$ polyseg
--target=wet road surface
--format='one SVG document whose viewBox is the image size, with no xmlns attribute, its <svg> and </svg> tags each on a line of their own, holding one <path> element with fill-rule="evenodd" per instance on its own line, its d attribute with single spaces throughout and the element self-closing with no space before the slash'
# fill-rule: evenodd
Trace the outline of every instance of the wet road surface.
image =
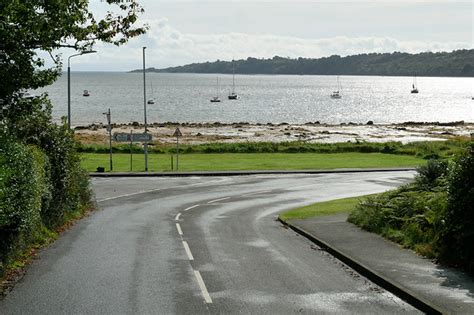
<svg viewBox="0 0 474 315">
<path fill-rule="evenodd" d="M 177 313 L 181 314 L 222 313 L 284 314 L 293 313 L 416 313 L 417 311 L 393 295 L 373 284 L 311 243 L 275 221 L 278 213 L 286 209 L 314 202 L 379 192 L 395 187 L 413 178 L 413 172 L 304 175 L 266 175 L 227 177 L 147 178 L 97 178 L 92 182 L 100 210 L 81 221 L 49 248 L 41 253 L 40 258 L 31 265 L 26 276 L 0 304 L 0 314 L 58 314 L 149 313 L 158 314 Z"/>
</svg>

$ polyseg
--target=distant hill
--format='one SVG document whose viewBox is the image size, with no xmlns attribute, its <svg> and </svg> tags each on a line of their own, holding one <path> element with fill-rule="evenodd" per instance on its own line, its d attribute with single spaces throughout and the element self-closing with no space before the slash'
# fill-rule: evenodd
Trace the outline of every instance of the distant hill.
<svg viewBox="0 0 474 315">
<path fill-rule="evenodd" d="M 321 58 L 301 58 L 293 59 L 276 56 L 270 59 L 259 59 L 250 57 L 245 60 L 236 60 L 234 64 L 236 74 L 283 74 L 306 75 L 372 75 L 395 76 L 411 76 L 415 74 L 419 76 L 441 76 L 474 77 L 474 49 L 469 50 L 458 50 L 450 52 L 433 53 L 429 52 L 414 54 L 397 52 L 391 53 L 377 53 L 363 54 L 341 57 L 337 55 Z M 187 65 L 162 69 L 148 68 L 146 72 L 185 73 L 232 73 L 232 62 L 218 60 L 214 62 L 196 63 Z M 138 72 L 143 71 L 139 69 L 130 72 Z"/>
</svg>

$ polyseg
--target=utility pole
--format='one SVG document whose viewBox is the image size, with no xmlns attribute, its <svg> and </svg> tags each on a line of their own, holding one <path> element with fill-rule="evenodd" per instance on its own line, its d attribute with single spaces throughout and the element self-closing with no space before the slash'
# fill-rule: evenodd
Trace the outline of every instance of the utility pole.
<svg viewBox="0 0 474 315">
<path fill-rule="evenodd" d="M 147 127 L 147 111 L 146 104 L 147 106 L 146 91 L 146 79 L 145 60 L 145 51 L 146 47 L 143 47 L 143 78 L 144 98 L 144 116 L 145 134 L 148 132 Z M 145 164 L 145 170 L 147 173 L 148 169 L 148 142 L 147 140 L 144 144 Z"/>
<path fill-rule="evenodd" d="M 109 161 L 110 171 L 113 171 L 112 154 L 112 135 L 111 116 L 111 112 L 110 107 L 107 112 L 106 112 L 102 114 L 106 115 L 108 124 L 107 126 L 107 130 L 109 133 Z"/>
</svg>

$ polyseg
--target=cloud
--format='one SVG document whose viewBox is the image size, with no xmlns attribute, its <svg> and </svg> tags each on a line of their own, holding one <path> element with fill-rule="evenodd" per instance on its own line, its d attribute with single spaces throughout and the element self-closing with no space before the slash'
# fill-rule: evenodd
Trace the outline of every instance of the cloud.
<svg viewBox="0 0 474 315">
<path fill-rule="evenodd" d="M 400 51 L 414 53 L 426 51 L 449 51 L 457 49 L 473 49 L 473 43 L 463 42 L 409 41 L 386 37 L 355 37 L 339 36 L 328 38 L 311 39 L 265 34 L 230 33 L 224 34 L 185 34 L 171 26 L 167 19 L 159 19 L 144 21 L 151 26 L 148 33 L 136 39 L 132 39 L 126 46 L 118 47 L 100 43 L 95 47 L 99 54 L 83 56 L 74 60 L 76 70 L 112 70 L 125 71 L 142 67 L 142 47 L 146 46 L 147 66 L 160 68 L 197 62 L 238 59 L 250 57 L 270 58 L 276 55 L 287 57 L 306 57 L 317 58 L 337 54 L 342 56 L 363 53 Z"/>
</svg>

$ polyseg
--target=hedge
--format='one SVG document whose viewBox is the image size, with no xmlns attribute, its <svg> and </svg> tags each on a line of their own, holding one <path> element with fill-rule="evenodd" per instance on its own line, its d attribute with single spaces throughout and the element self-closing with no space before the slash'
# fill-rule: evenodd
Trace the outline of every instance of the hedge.
<svg viewBox="0 0 474 315">
<path fill-rule="evenodd" d="M 91 194 L 88 175 L 80 166 L 80 158 L 76 150 L 76 142 L 72 139 L 72 135 L 65 126 L 52 125 L 48 131 L 48 137 L 44 137 L 39 145 L 27 144 L 20 140 L 10 133 L 0 131 L 0 277 L 6 269 L 28 248 L 39 242 L 53 230 L 64 223 L 70 218 L 82 213 L 90 204 Z"/>
<path fill-rule="evenodd" d="M 47 201 L 49 195 L 49 191 L 47 181 L 47 177 L 44 171 L 47 164 L 47 158 L 39 149 L 25 145 L 10 138 L 2 136 L 0 143 L 0 275 L 3 270 L 3 266 L 8 265 L 11 259 L 24 249 L 34 236 L 35 232 L 41 225 L 41 210 L 43 203 Z"/>
</svg>

